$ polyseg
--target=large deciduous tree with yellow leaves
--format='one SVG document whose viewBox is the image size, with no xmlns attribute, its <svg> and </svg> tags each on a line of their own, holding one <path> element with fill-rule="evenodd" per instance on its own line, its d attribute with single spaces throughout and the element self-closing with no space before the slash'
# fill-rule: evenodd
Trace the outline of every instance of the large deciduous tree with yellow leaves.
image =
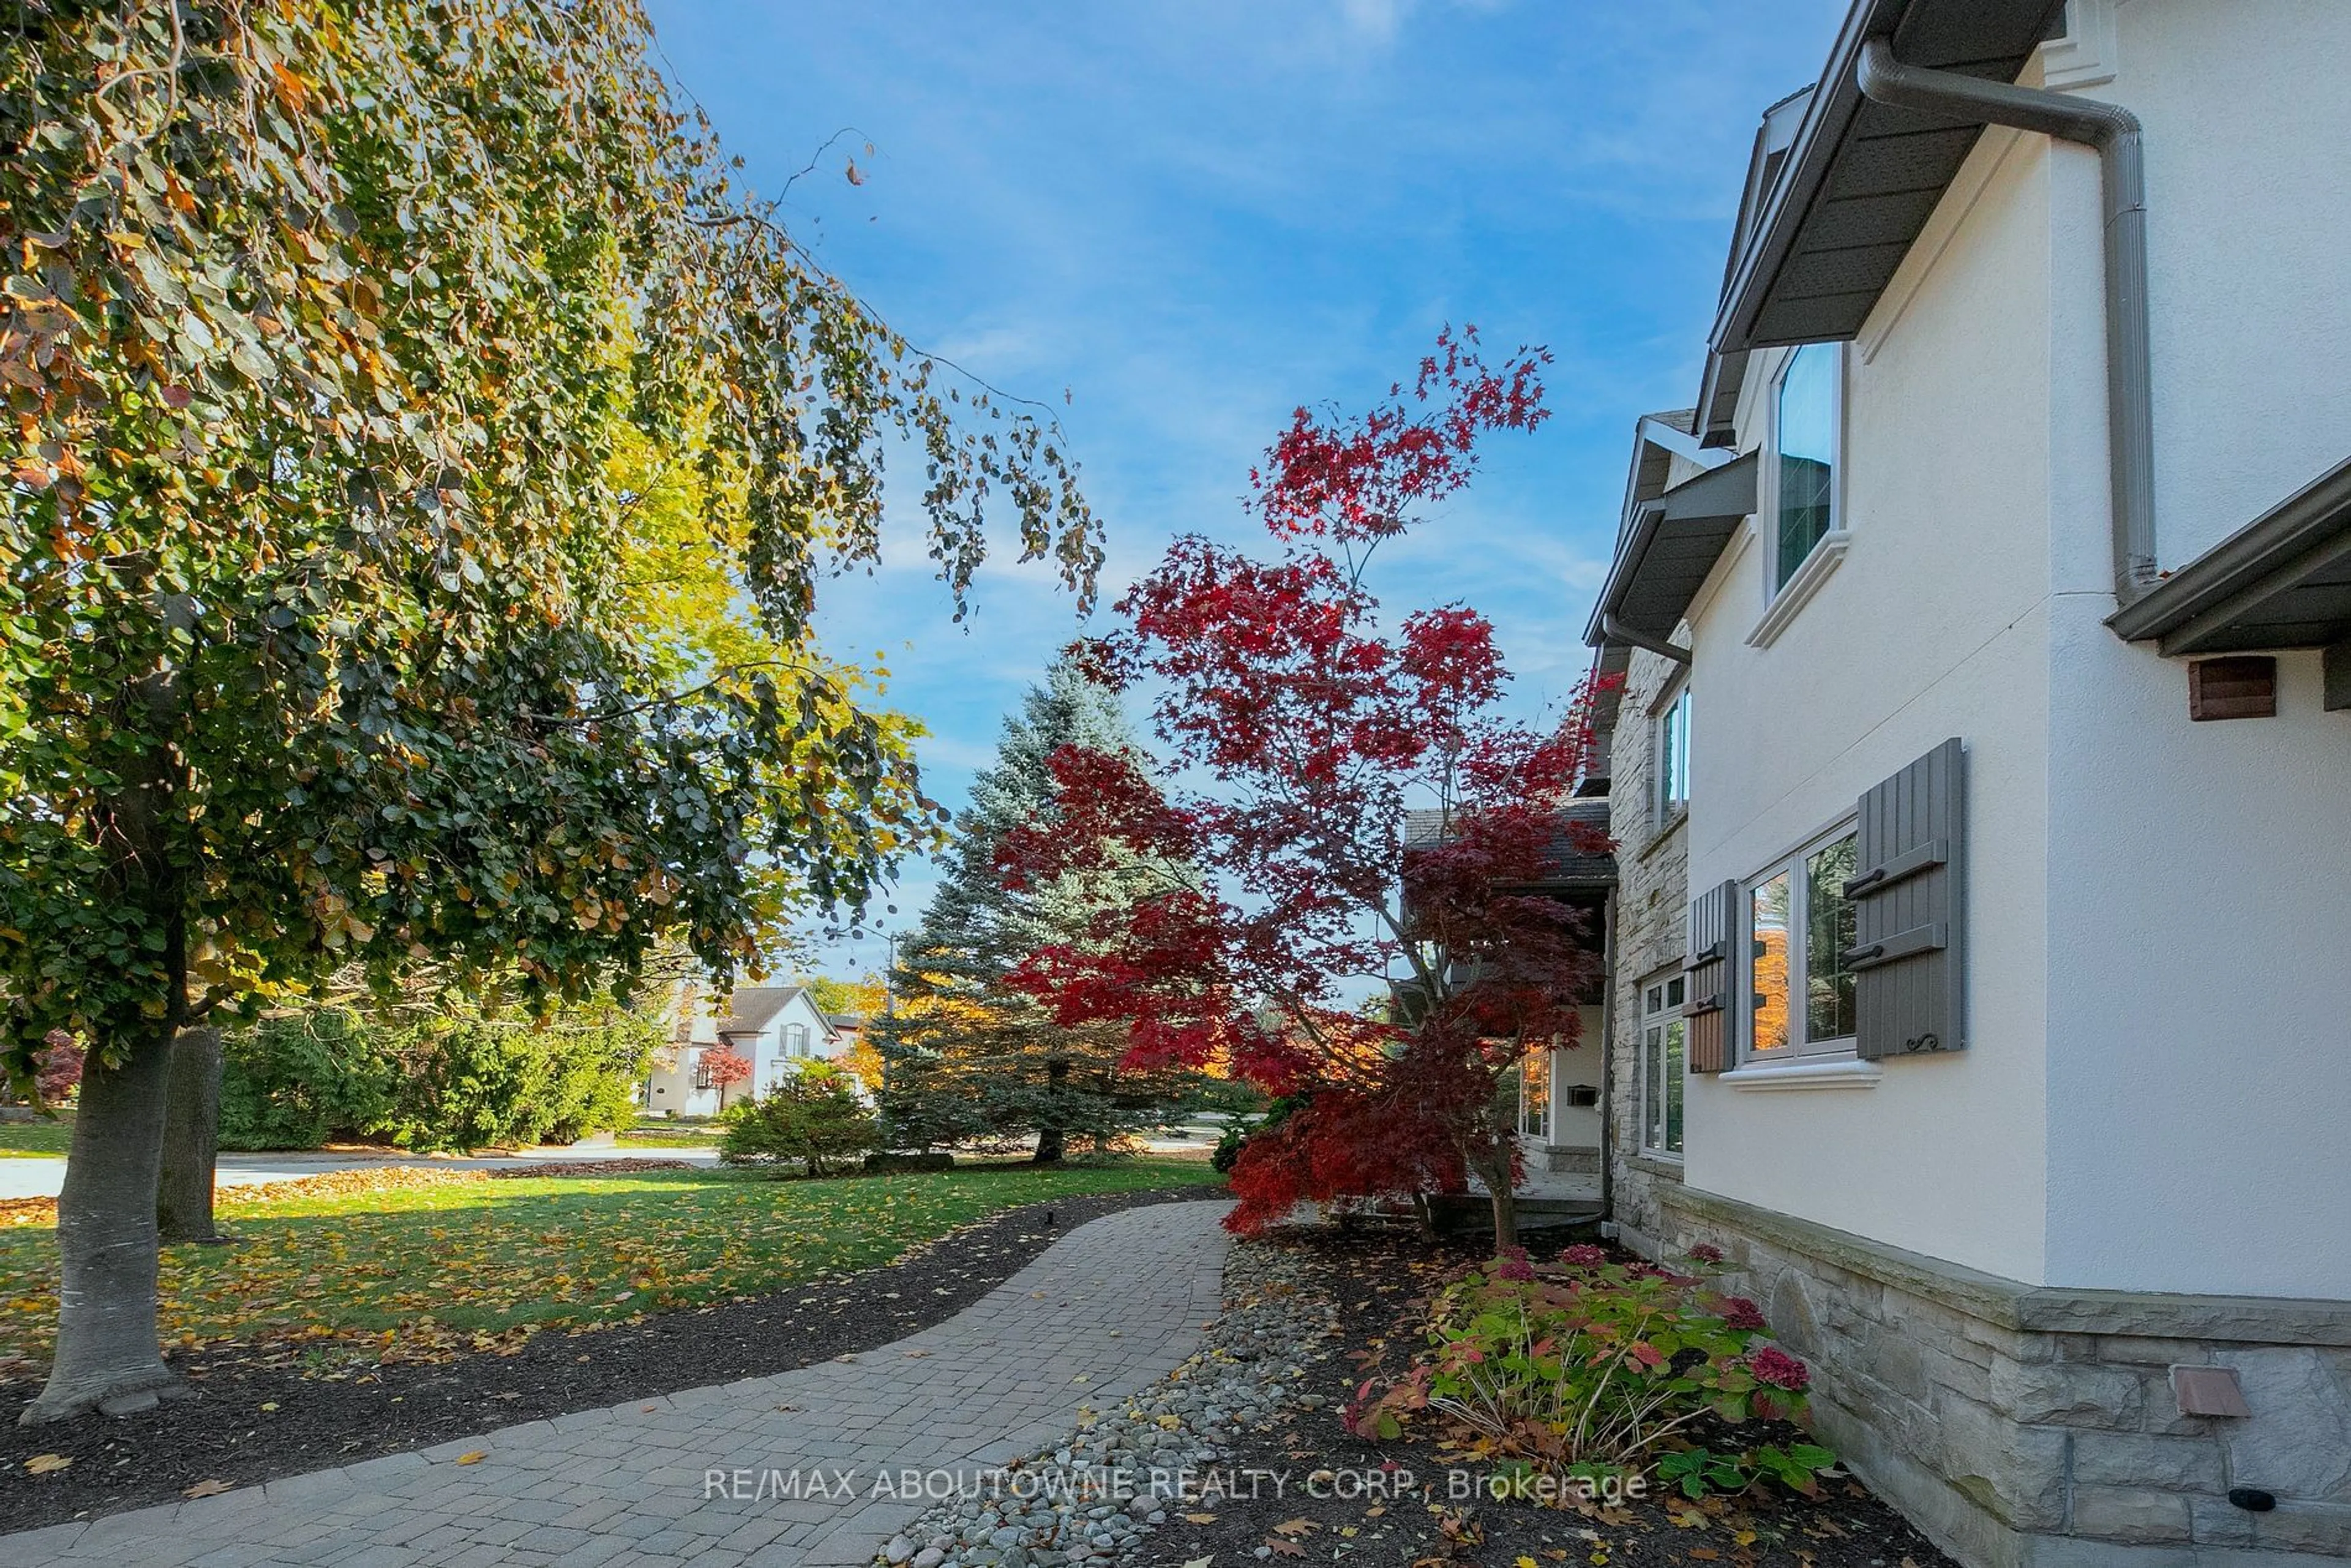
<svg viewBox="0 0 2351 1568">
<path fill-rule="evenodd" d="M 674 108 L 636 0 L 26 0 L 0 41 L 0 375 L 10 414 L 0 520 L 0 995 L 12 1072 L 61 1029 L 90 1049 L 57 1229 L 64 1272 L 56 1362 L 27 1421 L 140 1405 L 174 1386 L 156 1343 L 156 1176 L 172 1040 L 352 967 L 386 985 L 423 959 L 511 966 L 528 1000 L 569 998 L 632 974 L 671 938 L 723 983 L 759 952 L 798 896 L 859 905 L 897 847 L 928 826 L 898 737 L 814 647 L 809 623 L 826 566 L 878 557 L 884 451 L 903 439 L 922 452 L 930 549 L 959 598 L 983 554 L 983 508 L 1008 507 L 1022 547 L 1089 594 L 1100 541 L 1050 428 L 946 382 L 734 187 L 709 129 Z M 727 612 L 685 623 L 645 607 L 684 591 L 725 600 Z M 688 588 L 659 581 L 662 560 L 721 562 Z"/>
</svg>

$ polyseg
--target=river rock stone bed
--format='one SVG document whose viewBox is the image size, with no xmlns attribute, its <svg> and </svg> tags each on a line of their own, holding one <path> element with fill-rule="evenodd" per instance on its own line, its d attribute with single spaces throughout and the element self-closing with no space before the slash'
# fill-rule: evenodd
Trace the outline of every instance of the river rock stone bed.
<svg viewBox="0 0 2351 1568">
<path fill-rule="evenodd" d="M 874 1560 L 892 1568 L 1072 1568 L 1128 1563 L 1170 1519 L 1212 1504 L 1181 1495 L 1185 1479 L 1229 1463 L 1243 1435 L 1270 1430 L 1280 1414 L 1322 1407 L 1328 1397 L 1302 1387 L 1313 1368 L 1338 1353 L 1342 1329 L 1331 1299 L 1313 1283 L 1312 1257 L 1289 1247 L 1241 1244 L 1230 1249 L 1224 1274 L 1221 1312 L 1204 1333 L 1203 1349 L 1158 1383 L 1102 1411 L 1088 1413 L 1061 1444 L 1018 1460 L 966 1496 L 938 1503 L 887 1542 Z"/>
</svg>

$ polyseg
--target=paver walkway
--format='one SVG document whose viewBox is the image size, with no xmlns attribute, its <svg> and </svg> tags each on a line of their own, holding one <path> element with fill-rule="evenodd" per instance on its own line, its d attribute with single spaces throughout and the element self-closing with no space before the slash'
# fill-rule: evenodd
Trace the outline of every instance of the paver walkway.
<svg viewBox="0 0 2351 1568">
<path fill-rule="evenodd" d="M 357 1568 L 774 1568 L 861 1563 L 925 1504 L 876 1483 L 883 1472 L 976 1472 L 1030 1451 L 1071 1428 L 1080 1406 L 1105 1408 L 1190 1355 L 1218 1307 L 1226 1203 L 1197 1200 L 1131 1209 L 1081 1225 L 977 1304 L 945 1322 L 874 1351 L 790 1372 L 588 1411 L 210 1498 L 0 1538 L 0 1567 L 105 1563 L 129 1568 L 242 1568 L 304 1564 Z M 803 1479 L 785 1498 L 771 1472 Z"/>
</svg>

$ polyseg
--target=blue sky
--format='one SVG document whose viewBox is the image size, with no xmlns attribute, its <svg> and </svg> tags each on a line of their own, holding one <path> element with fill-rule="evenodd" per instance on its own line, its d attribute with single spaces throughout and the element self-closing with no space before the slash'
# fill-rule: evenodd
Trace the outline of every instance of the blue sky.
<svg viewBox="0 0 2351 1568">
<path fill-rule="evenodd" d="M 854 130 L 789 190 L 786 216 L 804 243 L 906 335 L 1011 392 L 1055 402 L 1109 537 L 1105 604 L 1181 531 L 1249 538 L 1240 500 L 1253 460 L 1300 402 L 1362 406 L 1412 367 L 1443 323 L 1475 322 L 1494 348 L 1538 342 L 1552 350 L 1550 423 L 1492 446 L 1480 481 L 1386 559 L 1378 587 L 1391 611 L 1465 601 L 1496 622 L 1526 711 L 1557 701 L 1586 663 L 1580 634 L 1609 550 L 1635 416 L 1691 401 L 1752 130 L 1763 106 L 1812 78 L 1844 8 L 1842 0 L 652 0 L 657 34 L 674 76 L 705 106 L 757 189 L 777 192 L 836 131 Z M 971 620 L 957 628 L 912 527 L 901 527 L 882 571 L 826 584 L 820 621 L 837 653 L 888 660 L 891 704 L 931 726 L 922 754 L 930 792 L 956 805 L 1025 686 L 1079 629 L 1069 597 L 1005 550 L 983 575 Z M 911 925 L 931 877 L 912 865 L 889 925 Z M 835 971 L 878 967 L 883 948 L 873 938 L 828 956 Z"/>
</svg>

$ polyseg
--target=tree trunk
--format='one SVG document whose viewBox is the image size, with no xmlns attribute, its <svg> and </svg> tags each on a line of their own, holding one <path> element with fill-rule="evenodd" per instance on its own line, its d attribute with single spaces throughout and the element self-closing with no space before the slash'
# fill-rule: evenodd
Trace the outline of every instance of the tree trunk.
<svg viewBox="0 0 2351 1568">
<path fill-rule="evenodd" d="M 113 1415 L 152 1406 L 159 1396 L 185 1392 L 159 1351 L 157 1190 L 172 1032 L 167 1029 L 140 1038 L 120 1066 L 103 1066 L 94 1048 L 82 1083 L 66 1175 L 58 1203 L 57 1242 L 61 1262 L 58 1330 L 52 1368 L 43 1393 L 22 1414 L 20 1425 L 35 1425 L 101 1410 Z"/>
<path fill-rule="evenodd" d="M 1491 1186 L 1491 1200 L 1496 1233 L 1496 1251 L 1498 1256 L 1504 1248 L 1518 1245 L 1515 1198 L 1505 1169 L 1501 1181 Z"/>
<path fill-rule="evenodd" d="M 207 1026 L 180 1030 L 170 1052 L 156 1213 L 162 1242 L 218 1241 L 214 1208 L 223 1057 L 220 1031 Z"/>
<path fill-rule="evenodd" d="M 1513 1190 L 1511 1148 L 1507 1141 L 1497 1145 L 1489 1141 L 1467 1161 L 1489 1190 L 1495 1228 L 1495 1253 L 1518 1243 L 1515 1201 Z"/>
<path fill-rule="evenodd" d="M 1052 1060 L 1047 1067 L 1047 1106 L 1039 1133 L 1034 1164 L 1059 1164 L 1065 1156 L 1065 1129 L 1060 1124 L 1061 1112 L 1059 1102 L 1071 1069 L 1067 1060 Z"/>
</svg>

